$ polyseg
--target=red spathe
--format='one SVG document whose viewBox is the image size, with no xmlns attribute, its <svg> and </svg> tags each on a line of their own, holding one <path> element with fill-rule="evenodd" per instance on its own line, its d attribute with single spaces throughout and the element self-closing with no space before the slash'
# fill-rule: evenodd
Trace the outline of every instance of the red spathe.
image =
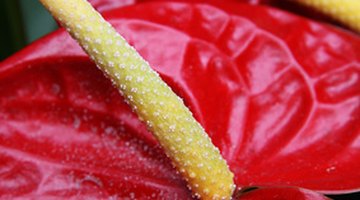
<svg viewBox="0 0 360 200">
<path fill-rule="evenodd" d="M 270 8 L 233 4 L 215 6 L 203 4 L 169 3 L 147 3 L 107 11 L 104 15 L 116 28 L 141 54 L 186 103 L 220 149 L 235 175 L 235 181 L 238 186 L 276 186 L 272 193 L 280 192 L 313 193 L 307 190 L 277 186 L 295 186 L 330 193 L 340 193 L 359 190 L 360 186 L 360 57 L 358 50 L 360 46 L 359 37 Z M 65 198 L 82 199 L 95 198 L 182 199 L 191 198 L 185 183 L 172 167 L 154 139 L 123 101 L 119 94 L 64 30 L 59 30 L 34 43 L 0 64 L 0 196 L 26 198 Z M 263 195 L 264 190 L 252 191 Z"/>
</svg>

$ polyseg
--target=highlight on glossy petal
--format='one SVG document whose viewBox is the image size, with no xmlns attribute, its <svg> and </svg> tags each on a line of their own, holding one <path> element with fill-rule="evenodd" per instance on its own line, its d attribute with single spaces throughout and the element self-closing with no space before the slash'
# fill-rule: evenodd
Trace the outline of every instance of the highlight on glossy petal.
<svg viewBox="0 0 360 200">
<path fill-rule="evenodd" d="M 325 14 L 330 16 L 336 20 L 353 29 L 360 33 L 360 1 L 358 0 L 296 0 L 300 3 L 311 7 Z"/>
<path fill-rule="evenodd" d="M 156 137 L 175 166 L 187 182 L 194 195 L 204 199 L 230 199 L 234 189 L 233 175 L 218 149 L 212 144 L 210 139 L 201 126 L 193 117 L 191 112 L 184 105 L 182 99 L 175 95 L 172 91 L 150 67 L 148 63 L 111 27 L 91 6 L 86 0 L 39 0 L 79 43 L 95 62 L 98 66 L 112 81 L 142 121 L 144 121 Z"/>
</svg>

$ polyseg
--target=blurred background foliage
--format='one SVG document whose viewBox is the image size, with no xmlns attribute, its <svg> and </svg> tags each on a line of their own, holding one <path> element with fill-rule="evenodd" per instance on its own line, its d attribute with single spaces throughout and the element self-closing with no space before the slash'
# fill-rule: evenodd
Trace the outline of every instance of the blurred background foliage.
<svg viewBox="0 0 360 200">
<path fill-rule="evenodd" d="M 44 35 L 54 30 L 58 27 L 56 23 L 51 16 L 42 6 L 37 0 L 0 0 L 0 56 L 0 60 L 4 59 L 25 46 L 30 43 Z"/>
</svg>

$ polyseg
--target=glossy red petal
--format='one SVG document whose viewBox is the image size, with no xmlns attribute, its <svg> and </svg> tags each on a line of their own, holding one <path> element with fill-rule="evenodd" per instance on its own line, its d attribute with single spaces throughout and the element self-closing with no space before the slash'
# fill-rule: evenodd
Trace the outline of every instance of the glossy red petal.
<svg viewBox="0 0 360 200">
<path fill-rule="evenodd" d="M 268 200 L 290 200 L 288 199 L 297 200 L 329 200 L 326 197 L 318 193 L 308 190 L 299 188 L 283 187 L 270 187 L 268 188 L 261 188 L 250 191 L 243 194 L 238 197 L 237 199 L 246 200 L 262 200 L 265 198 Z"/>
<path fill-rule="evenodd" d="M 295 1 L 273 0 L 120 0 L 122 1 L 114 0 L 88 0 L 96 9 L 102 12 L 107 11 L 118 8 L 124 6 L 141 3 L 148 2 L 179 2 L 196 3 L 194 2 L 201 3 L 222 4 L 230 2 L 237 3 L 247 3 L 253 5 L 258 5 L 260 4 L 275 7 L 281 9 L 316 20 L 325 23 L 334 25 L 338 27 L 346 28 L 347 27 L 337 22 L 330 17 L 325 15 L 322 13 L 302 5 Z"/>
<path fill-rule="evenodd" d="M 236 175 L 236 183 L 243 186 L 258 185 L 293 185 L 333 193 L 358 190 L 359 186 L 360 132 L 359 55 L 355 53 L 360 46 L 360 40 L 355 36 L 340 32 L 276 10 L 266 8 L 235 5 L 220 5 L 221 9 L 209 5 L 154 3 L 128 7 L 105 14 L 115 26 L 140 52 L 185 101 L 205 128 L 230 164 Z M 13 194 L 20 197 L 99 198 L 125 196 L 139 198 L 152 195 L 156 198 L 184 199 L 190 197 L 184 183 L 172 168 L 152 137 L 123 103 L 121 98 L 75 43 L 66 33 L 60 30 L 42 39 L 0 64 L 0 142 L 1 146 L 0 195 Z"/>
<path fill-rule="evenodd" d="M 0 145 L 0 196 L 5 198 L 9 195 L 24 198 L 47 199 L 51 198 L 82 199 L 94 198 L 98 199 L 111 198 L 140 198 L 152 197 L 156 199 L 164 198 L 169 199 L 185 199 L 190 198 L 190 194 L 186 188 L 184 183 L 171 166 L 169 161 L 155 144 L 153 140 L 122 100 L 120 96 L 103 75 L 86 59 L 73 59 L 64 57 L 60 59 L 33 60 L 29 63 L 24 63 L 21 70 L 2 77 L 0 81 Z"/>
<path fill-rule="evenodd" d="M 177 48 L 167 48 L 167 52 L 177 51 L 176 55 L 185 55 L 179 59 L 182 65 L 179 69 L 179 61 L 174 60 L 174 65 L 162 64 L 161 58 L 156 59 L 149 53 L 144 54 L 163 76 L 185 100 L 226 157 L 236 175 L 236 182 L 240 185 L 270 185 L 277 184 L 294 185 L 329 193 L 349 192 L 360 190 L 360 174 L 357 170 L 360 166 L 359 138 L 360 134 L 360 92 L 359 88 L 360 56 L 357 51 L 360 47 L 360 40 L 357 36 L 341 32 L 274 9 L 231 4 L 219 4 L 220 9 L 207 5 L 163 4 L 162 8 L 156 4 L 148 4 L 149 10 L 141 15 L 134 14 L 131 9 L 141 9 L 141 6 L 112 13 L 112 17 L 119 17 L 143 19 L 180 31 L 179 37 L 172 34 L 172 38 L 184 38 L 183 34 L 191 38 L 183 50 L 181 45 L 173 45 Z M 165 46 L 158 40 L 157 45 Z M 172 40 L 166 37 L 166 43 Z"/>
<path fill-rule="evenodd" d="M 101 12 L 117 8 L 124 6 L 135 4 L 139 0 L 88 0 L 92 5 L 94 7 L 99 11 Z"/>
</svg>

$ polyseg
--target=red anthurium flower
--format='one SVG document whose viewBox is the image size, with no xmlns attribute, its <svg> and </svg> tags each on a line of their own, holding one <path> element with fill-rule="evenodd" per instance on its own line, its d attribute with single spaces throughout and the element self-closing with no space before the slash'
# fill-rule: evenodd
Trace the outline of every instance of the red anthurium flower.
<svg viewBox="0 0 360 200">
<path fill-rule="evenodd" d="M 260 188 L 237 195 L 244 199 L 327 199 L 319 193 L 338 194 L 358 191 L 360 187 L 360 60 L 360 40 L 358 36 L 342 32 L 275 9 L 231 3 L 226 4 L 180 3 L 155 2 L 122 7 L 107 11 L 103 14 L 115 27 L 150 63 L 161 75 L 164 80 L 180 95 L 220 149 L 235 175 L 235 183 L 240 187 L 260 186 Z M 4 61 L 0 65 L 0 198 L 17 199 L 192 199 L 185 183 L 173 168 L 153 137 L 130 110 L 113 87 L 64 30 L 60 29 L 36 42 Z"/>
<path fill-rule="evenodd" d="M 330 17 L 312 8 L 307 7 L 303 5 L 296 1 L 272 0 L 172 0 L 178 2 L 188 2 L 192 3 L 195 2 L 216 4 L 220 4 L 224 3 L 224 1 L 228 2 L 247 3 L 252 5 L 256 5 L 260 4 L 274 7 L 286 10 L 312 19 L 317 20 L 322 22 L 331 23 L 336 26 L 346 28 L 346 27 Z M 148 2 L 169 2 L 169 0 L 124 0 L 120 1 L 112 0 L 89 0 L 90 3 L 98 10 L 102 12 L 105 11 L 120 7 L 137 3 Z"/>
</svg>

